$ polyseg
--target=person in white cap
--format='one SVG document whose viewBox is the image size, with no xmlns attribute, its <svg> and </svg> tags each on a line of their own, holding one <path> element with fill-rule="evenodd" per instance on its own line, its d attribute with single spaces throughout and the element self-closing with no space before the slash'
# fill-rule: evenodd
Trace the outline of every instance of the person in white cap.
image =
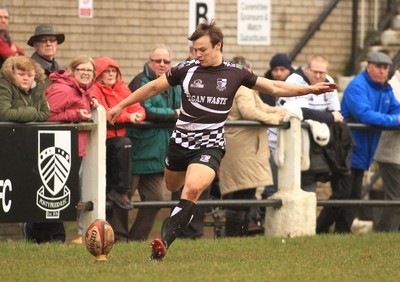
<svg viewBox="0 0 400 282">
<path fill-rule="evenodd" d="M 368 55 L 366 68 L 351 81 L 344 93 L 341 105 L 341 112 L 347 122 L 361 123 L 381 127 L 398 127 L 400 123 L 400 103 L 396 98 L 391 87 L 388 82 L 389 69 L 392 64 L 391 58 L 387 55 L 381 52 L 374 52 Z M 348 196 L 349 199 L 361 199 L 362 184 L 364 173 L 371 166 L 381 133 L 380 131 L 362 130 L 353 129 L 352 132 L 355 143 L 352 156 L 351 173 L 351 189 Z M 345 207 L 340 211 L 340 215 L 336 221 L 335 228 L 335 233 L 350 233 L 352 224 L 357 214 L 357 207 Z"/>
</svg>

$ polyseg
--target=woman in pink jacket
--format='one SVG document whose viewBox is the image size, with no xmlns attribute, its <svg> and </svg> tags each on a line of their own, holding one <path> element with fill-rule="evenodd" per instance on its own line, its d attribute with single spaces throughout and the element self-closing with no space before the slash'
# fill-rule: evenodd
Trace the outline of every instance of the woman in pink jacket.
<svg viewBox="0 0 400 282">
<path fill-rule="evenodd" d="M 71 61 L 68 67 L 68 70 L 58 70 L 51 74 L 49 77 L 52 83 L 46 90 L 46 95 L 51 111 L 49 121 L 79 122 L 91 120 L 91 106 L 95 106 L 99 105 L 96 99 L 92 99 L 89 93 L 89 90 L 93 84 L 96 68 L 93 59 L 87 56 L 79 56 Z M 78 139 L 79 157 L 84 157 L 86 153 L 85 151 L 87 136 L 87 131 L 80 131 L 78 134 Z"/>
</svg>

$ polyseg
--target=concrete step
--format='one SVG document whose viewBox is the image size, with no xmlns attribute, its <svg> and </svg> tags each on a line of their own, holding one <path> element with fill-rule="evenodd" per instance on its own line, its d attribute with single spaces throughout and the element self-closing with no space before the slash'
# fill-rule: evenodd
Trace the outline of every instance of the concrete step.
<svg viewBox="0 0 400 282">
<path fill-rule="evenodd" d="M 380 45 L 376 46 L 370 46 L 369 48 L 369 52 L 367 53 L 374 52 L 382 52 L 386 54 L 392 58 L 394 58 L 394 57 L 400 49 L 400 42 L 398 45 L 388 46 L 384 46 Z"/>
<path fill-rule="evenodd" d="M 338 79 L 338 85 L 339 85 L 338 90 L 338 94 L 341 98 L 342 93 L 343 93 L 350 82 L 354 77 L 355 76 L 339 76 Z"/>
<path fill-rule="evenodd" d="M 382 45 L 387 46 L 391 45 L 395 45 L 399 46 L 400 44 L 400 30 L 397 30 L 389 29 L 387 30 L 386 30 L 382 33 L 380 38 L 381 40 Z"/>
<path fill-rule="evenodd" d="M 366 67 L 368 62 L 365 60 L 366 61 L 361 61 L 359 65 L 360 65 L 360 72 L 364 70 Z"/>
<path fill-rule="evenodd" d="M 400 30 L 400 14 L 398 15 L 396 15 L 393 19 L 391 23 L 391 28 L 394 30 Z"/>
</svg>

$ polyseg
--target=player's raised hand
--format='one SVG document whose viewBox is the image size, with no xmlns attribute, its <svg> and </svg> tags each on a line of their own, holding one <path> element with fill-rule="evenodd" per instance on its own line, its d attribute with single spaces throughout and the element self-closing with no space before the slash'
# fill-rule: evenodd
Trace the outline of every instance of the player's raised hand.
<svg viewBox="0 0 400 282">
<path fill-rule="evenodd" d="M 310 86 L 312 89 L 311 93 L 316 94 L 320 94 L 328 92 L 331 92 L 338 88 L 338 84 L 334 83 L 326 82 L 321 82 Z"/>
</svg>

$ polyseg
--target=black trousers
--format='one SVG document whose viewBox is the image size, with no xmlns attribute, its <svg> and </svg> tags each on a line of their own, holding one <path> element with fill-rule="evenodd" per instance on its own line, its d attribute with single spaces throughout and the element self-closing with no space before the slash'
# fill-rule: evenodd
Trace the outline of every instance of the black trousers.
<svg viewBox="0 0 400 282">
<path fill-rule="evenodd" d="M 353 221 L 357 214 L 358 208 L 356 207 L 324 207 L 317 219 L 317 224 L 316 233 L 328 233 L 331 226 L 335 223 L 334 233 L 351 233 L 351 228 Z M 346 199 L 361 199 L 362 183 L 364 174 L 364 170 L 352 169 L 350 176 L 336 175 L 334 174 L 331 179 L 332 194 L 330 198 L 331 200 Z"/>
<path fill-rule="evenodd" d="M 228 237 L 239 237 L 248 235 L 248 225 L 250 221 L 251 207 L 247 206 L 242 207 L 232 207 L 226 208 L 225 213 L 225 235 Z M 256 192 L 256 188 L 252 188 L 248 189 L 239 190 L 225 195 L 224 194 L 223 199 L 254 199 Z"/>
<path fill-rule="evenodd" d="M 116 137 L 112 138 L 108 138 L 106 141 L 106 188 L 107 192 L 114 190 L 120 193 L 126 193 L 130 191 L 131 183 L 131 154 L 132 144 L 129 138 L 125 137 Z"/>
<path fill-rule="evenodd" d="M 394 200 L 400 200 L 400 165 L 392 163 L 388 163 L 378 162 L 379 166 L 379 170 L 383 181 L 384 199 L 393 201 Z M 378 214 L 377 218 L 374 223 L 374 230 L 381 232 L 392 232 L 399 231 L 400 223 L 400 207 L 383 207 L 378 210 Z"/>
<path fill-rule="evenodd" d="M 63 222 L 37 222 L 35 223 L 26 223 L 25 229 L 26 235 L 26 240 L 32 241 L 36 243 L 57 242 L 65 242 L 66 235 Z"/>
</svg>

